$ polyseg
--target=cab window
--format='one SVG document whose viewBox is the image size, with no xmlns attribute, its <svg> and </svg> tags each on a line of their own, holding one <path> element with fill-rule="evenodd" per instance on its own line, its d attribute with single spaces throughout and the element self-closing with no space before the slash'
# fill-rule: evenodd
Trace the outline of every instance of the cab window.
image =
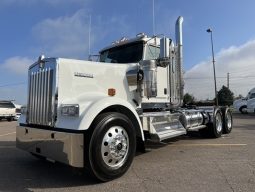
<svg viewBox="0 0 255 192">
<path fill-rule="evenodd" d="M 142 60 L 143 52 L 143 42 L 141 41 L 142 42 L 138 42 L 122 45 L 115 47 L 112 48 L 108 50 L 106 50 L 100 53 L 100 62 L 115 63 L 137 63 Z"/>
<path fill-rule="evenodd" d="M 0 108 L 15 108 L 14 104 L 11 102 L 0 102 Z"/>
<path fill-rule="evenodd" d="M 151 60 L 158 59 L 160 54 L 160 48 L 152 45 L 146 45 L 145 54 L 145 60 Z"/>
<path fill-rule="evenodd" d="M 250 94 L 249 100 L 250 99 L 255 98 L 255 93 L 254 93 Z"/>
</svg>

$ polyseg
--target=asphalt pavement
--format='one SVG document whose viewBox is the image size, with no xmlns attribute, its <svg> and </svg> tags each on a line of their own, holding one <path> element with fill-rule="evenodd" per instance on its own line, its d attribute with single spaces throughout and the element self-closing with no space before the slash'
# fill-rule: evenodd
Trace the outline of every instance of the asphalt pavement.
<svg viewBox="0 0 255 192">
<path fill-rule="evenodd" d="M 182 192 L 186 191 L 193 192 L 203 191 L 216 192 L 230 192 L 234 191 L 247 192 L 255 191 L 255 115 L 248 115 L 234 114 L 234 127 L 232 133 L 217 139 L 205 139 L 201 137 L 195 132 L 189 136 L 184 136 L 159 144 L 147 143 L 147 153 L 138 153 L 135 158 L 128 172 L 120 178 L 107 183 L 100 183 L 90 177 L 87 173 L 80 170 L 74 169 L 59 163 L 53 163 L 38 159 L 30 154 L 15 148 L 16 128 L 17 122 L 0 121 L 0 191 L 11 192 L 49 191 L 50 192 L 59 191 L 63 192 L 68 191 L 76 192 L 77 191 L 103 192 L 130 191 L 138 192 L 149 191 L 158 192 L 171 191 Z"/>
</svg>

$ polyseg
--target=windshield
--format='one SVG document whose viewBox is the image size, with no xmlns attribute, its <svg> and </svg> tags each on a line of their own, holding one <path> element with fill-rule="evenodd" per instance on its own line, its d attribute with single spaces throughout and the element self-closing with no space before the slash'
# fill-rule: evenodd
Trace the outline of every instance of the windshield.
<svg viewBox="0 0 255 192">
<path fill-rule="evenodd" d="M 249 96 L 249 99 L 255 98 L 255 93 L 251 93 Z"/>
<path fill-rule="evenodd" d="M 0 102 L 0 108 L 15 108 L 14 104 L 10 102 Z"/>
<path fill-rule="evenodd" d="M 142 42 L 137 42 L 120 46 L 101 52 L 100 57 L 100 62 L 117 63 L 136 63 L 142 60 L 143 52 L 143 42 L 141 41 Z"/>
</svg>

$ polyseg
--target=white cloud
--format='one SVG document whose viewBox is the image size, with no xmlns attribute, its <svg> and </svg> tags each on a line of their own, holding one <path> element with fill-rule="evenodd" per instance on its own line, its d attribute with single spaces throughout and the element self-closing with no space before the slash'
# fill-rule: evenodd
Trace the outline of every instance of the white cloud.
<svg viewBox="0 0 255 192">
<path fill-rule="evenodd" d="M 85 10 L 81 9 L 72 15 L 59 17 L 54 19 L 50 18 L 43 20 L 33 27 L 32 32 L 37 39 L 39 44 L 31 47 L 31 49 L 34 55 L 44 54 L 48 57 L 52 56 L 57 57 L 86 58 L 88 51 L 89 14 Z M 26 101 L 26 85 L 22 84 L 26 81 L 28 67 L 36 60 L 27 57 L 13 56 L 0 63 L 0 76 L 5 82 L 9 82 L 15 84 L 15 86 L 3 86 L 0 90 L 0 94 L 2 98 L 15 99 L 20 103 L 24 104 Z M 101 42 L 112 41 L 109 37 L 115 32 L 121 36 L 130 33 L 130 27 L 127 23 L 128 17 L 125 16 L 105 18 L 99 15 L 94 17 L 92 20 L 91 43 L 91 48 L 97 43 L 101 46 L 108 46 Z M 19 80 L 15 81 L 14 75 Z M 20 83 L 16 85 L 15 82 Z M 7 85 L 7 83 L 1 85 Z"/>
<path fill-rule="evenodd" d="M 94 18 L 92 28 L 93 31 L 95 36 L 97 37 L 97 41 L 103 40 L 103 39 L 107 38 L 107 41 L 114 41 L 122 37 L 129 37 L 130 35 L 134 36 L 132 35 L 136 34 L 131 26 L 129 19 L 127 15 L 120 15 L 118 16 L 114 16 L 107 18 L 101 17 L 103 16 L 96 16 L 98 17 Z M 117 34 L 117 36 L 114 36 L 113 38 L 113 34 Z M 109 46 L 104 44 L 100 46 Z M 102 48 L 104 47 L 99 47 Z"/>
<path fill-rule="evenodd" d="M 5 71 L 10 72 L 17 75 L 23 75 L 27 74 L 28 67 L 33 63 L 33 60 L 29 58 L 25 57 L 22 57 L 16 56 L 5 60 L 0 66 L 0 70 L 2 67 L 3 71 Z"/>
<path fill-rule="evenodd" d="M 1 99 L 7 99 L 7 100 L 11 99 L 16 101 L 16 103 L 23 104 L 27 103 L 26 102 L 27 94 L 27 82 L 26 84 L 27 79 L 28 67 L 35 61 L 31 59 L 26 57 L 15 56 L 5 60 L 4 62 L 0 64 L 0 75 L 1 79 L 0 88 L 0 93 Z"/>
<path fill-rule="evenodd" d="M 55 19 L 46 19 L 42 21 L 33 27 L 33 33 L 36 38 L 38 38 L 41 47 L 39 49 L 47 55 L 53 56 L 78 57 L 85 54 L 88 49 L 89 19 L 89 15 L 83 10 L 78 10 L 75 14 L 71 16 L 67 16 L 59 17 Z"/>
<path fill-rule="evenodd" d="M 36 49 L 40 54 L 44 54 L 47 56 L 68 57 L 75 58 L 85 58 L 88 56 L 89 42 L 89 14 L 83 9 L 77 10 L 77 12 L 70 16 L 64 16 L 52 19 L 52 18 L 45 19 L 33 27 L 32 31 L 33 35 L 38 39 L 39 45 Z M 108 45 L 102 44 L 102 42 L 106 42 L 106 38 L 111 42 L 111 35 L 115 33 L 119 34 L 119 38 L 126 34 L 130 34 L 130 27 L 127 23 L 128 18 L 124 16 L 104 18 L 101 15 L 92 17 L 91 34 L 91 49 L 92 51 L 96 44 L 101 48 Z M 97 53 L 100 50 L 96 50 Z"/>
<path fill-rule="evenodd" d="M 217 54 L 215 59 L 216 61 L 215 65 L 216 70 L 217 82 L 217 90 L 219 91 L 223 85 L 227 86 L 227 73 L 230 72 L 230 88 L 234 93 L 236 95 L 242 94 L 244 97 L 248 91 L 255 86 L 255 40 L 246 43 L 240 46 L 233 46 L 227 49 L 222 50 Z M 185 73 L 185 92 L 193 94 L 196 98 L 201 99 L 210 99 L 214 97 L 214 92 L 213 69 L 212 62 L 209 60 L 200 63 L 196 65 Z"/>
<path fill-rule="evenodd" d="M 6 100 L 15 100 L 15 103 L 18 104 L 25 105 L 27 101 L 27 84 L 20 84 L 20 85 L 1 87 L 0 86 L 0 91 L 1 99 Z"/>
</svg>

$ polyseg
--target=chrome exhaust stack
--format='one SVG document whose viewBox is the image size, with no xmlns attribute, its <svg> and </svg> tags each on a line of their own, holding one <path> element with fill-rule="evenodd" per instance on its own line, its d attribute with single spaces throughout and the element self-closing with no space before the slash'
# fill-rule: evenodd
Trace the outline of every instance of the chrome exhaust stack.
<svg viewBox="0 0 255 192">
<path fill-rule="evenodd" d="M 176 40 L 177 55 L 176 62 L 177 60 L 177 65 L 178 81 L 178 86 L 177 86 L 179 90 L 180 101 L 180 105 L 182 105 L 183 96 L 184 88 L 183 71 L 183 52 L 182 48 L 183 46 L 182 29 L 183 17 L 181 16 L 179 16 L 176 22 L 175 30 Z"/>
</svg>

